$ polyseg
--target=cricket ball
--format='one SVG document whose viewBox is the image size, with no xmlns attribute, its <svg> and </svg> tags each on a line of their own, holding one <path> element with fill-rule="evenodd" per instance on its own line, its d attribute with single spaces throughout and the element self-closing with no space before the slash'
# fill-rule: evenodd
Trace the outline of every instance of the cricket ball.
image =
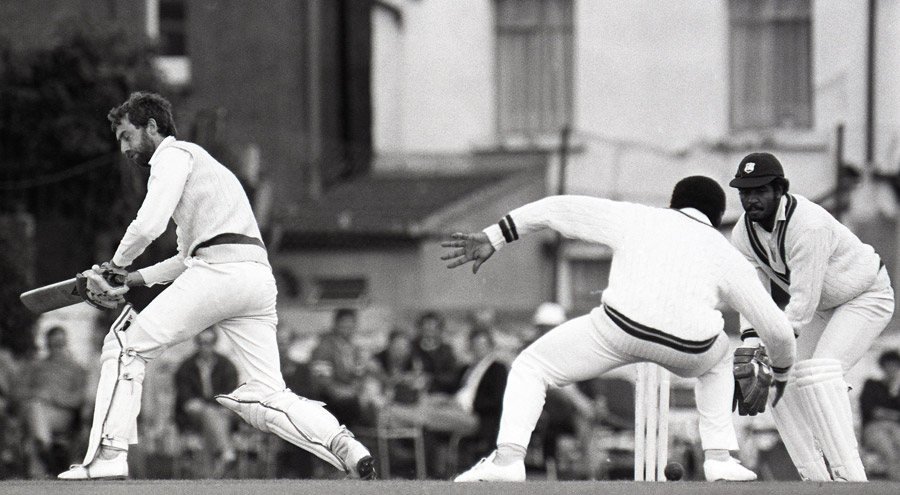
<svg viewBox="0 0 900 495">
<path fill-rule="evenodd" d="M 664 474 L 667 480 L 672 481 L 677 481 L 682 479 L 684 475 L 684 467 L 680 463 L 672 462 L 667 464 L 664 470 Z"/>
</svg>

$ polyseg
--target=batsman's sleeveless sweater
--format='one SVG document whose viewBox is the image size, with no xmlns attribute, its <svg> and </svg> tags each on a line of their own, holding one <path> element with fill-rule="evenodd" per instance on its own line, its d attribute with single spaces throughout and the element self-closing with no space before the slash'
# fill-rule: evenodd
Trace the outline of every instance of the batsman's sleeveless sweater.
<svg viewBox="0 0 900 495">
<path fill-rule="evenodd" d="M 194 253 L 198 245 L 220 234 L 229 233 L 260 239 L 261 235 L 248 198 L 236 176 L 198 145 L 168 137 L 158 146 L 150 162 L 151 171 L 147 195 L 135 219 L 129 226 L 112 260 L 119 266 L 129 266 L 149 244 L 165 231 L 169 218 L 175 222 L 178 241 L 178 252 L 176 256 L 140 271 L 148 285 L 171 281 L 184 269 L 184 260 L 193 255 L 201 256 L 208 263 L 242 261 L 252 261 L 268 265 L 266 250 L 258 246 L 246 244 L 230 244 L 213 246 Z"/>
</svg>

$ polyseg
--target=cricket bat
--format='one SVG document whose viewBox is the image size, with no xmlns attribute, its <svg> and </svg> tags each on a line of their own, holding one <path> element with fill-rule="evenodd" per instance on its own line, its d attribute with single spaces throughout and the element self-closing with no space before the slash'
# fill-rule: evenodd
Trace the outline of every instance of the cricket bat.
<svg viewBox="0 0 900 495">
<path fill-rule="evenodd" d="M 25 292 L 20 295 L 20 299 L 25 306 L 34 313 L 40 314 L 79 303 L 84 301 L 78 293 L 76 286 L 76 279 L 72 278 L 67 280 L 30 290 Z"/>
</svg>

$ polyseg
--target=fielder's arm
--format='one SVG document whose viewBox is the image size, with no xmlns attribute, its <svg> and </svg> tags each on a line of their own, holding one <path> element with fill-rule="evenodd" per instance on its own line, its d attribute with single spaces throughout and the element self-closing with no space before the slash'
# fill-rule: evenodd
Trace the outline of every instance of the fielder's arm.
<svg viewBox="0 0 900 495">
<path fill-rule="evenodd" d="M 599 198 L 571 195 L 548 197 L 519 207 L 505 216 L 496 224 L 489 226 L 479 233 L 456 233 L 451 236 L 451 241 L 443 242 L 442 247 L 455 249 L 442 256 L 442 260 L 454 260 L 447 268 L 453 268 L 469 262 L 474 262 L 473 273 L 496 251 L 528 234 L 545 229 L 552 229 L 566 237 L 615 247 L 623 228 L 631 222 L 631 212 L 642 206 Z"/>
<path fill-rule="evenodd" d="M 757 331 L 762 341 L 766 346 L 771 362 L 775 380 L 780 381 L 786 380 L 790 369 L 796 358 L 796 343 L 793 329 L 786 316 L 778 307 L 758 279 L 752 266 L 735 252 L 733 267 L 724 277 L 725 287 L 724 296 L 729 305 L 747 319 Z"/>
</svg>

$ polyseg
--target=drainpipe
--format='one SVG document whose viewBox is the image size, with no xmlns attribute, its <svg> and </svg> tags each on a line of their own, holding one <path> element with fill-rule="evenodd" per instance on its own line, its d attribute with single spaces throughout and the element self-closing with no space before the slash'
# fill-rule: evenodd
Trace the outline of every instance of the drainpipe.
<svg viewBox="0 0 900 495">
<path fill-rule="evenodd" d="M 874 161 L 875 143 L 875 66 L 876 44 L 875 36 L 876 34 L 876 14 L 877 0 L 869 0 L 868 33 L 867 45 L 866 76 L 866 133 L 865 166 L 870 169 Z"/>
<path fill-rule="evenodd" d="M 307 156 L 309 168 L 307 177 L 309 181 L 307 192 L 312 199 L 317 200 L 322 196 L 322 143 L 321 120 L 321 90 L 320 79 L 323 75 L 319 53 L 322 42 L 320 26 L 322 8 L 320 0 L 310 0 L 307 4 L 308 17 L 306 46 L 309 63 L 309 69 L 306 76 L 308 83 L 307 94 L 309 105 L 307 118 L 309 130 Z"/>
<path fill-rule="evenodd" d="M 565 306 L 570 301 L 563 301 L 567 293 L 565 286 L 569 281 L 566 275 L 564 253 L 564 237 L 560 234 L 556 232 L 553 247 L 553 289 L 552 300 Z M 571 132 L 570 126 L 566 123 L 560 131 L 559 157 L 558 180 L 556 194 L 562 195 L 566 193 L 566 182 L 567 164 L 569 152 L 569 143 Z"/>
</svg>

